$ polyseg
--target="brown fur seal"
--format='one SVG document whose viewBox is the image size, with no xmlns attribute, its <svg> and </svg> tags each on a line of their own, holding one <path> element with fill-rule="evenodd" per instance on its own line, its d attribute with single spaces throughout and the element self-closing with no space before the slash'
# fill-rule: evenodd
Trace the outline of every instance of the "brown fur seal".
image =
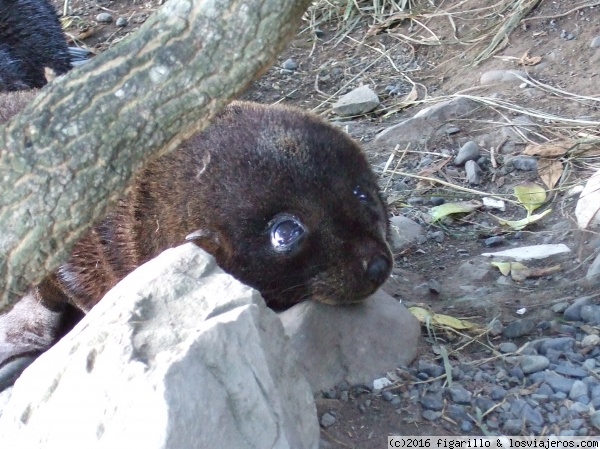
<svg viewBox="0 0 600 449">
<path fill-rule="evenodd" d="M 0 317 L 0 365 L 9 368 L 12 360 L 35 356 L 52 345 L 64 327 L 65 313 L 74 308 L 87 312 L 120 280 L 137 267 L 168 248 L 192 241 L 215 257 L 218 264 L 236 278 L 260 291 L 270 307 L 280 310 L 307 299 L 338 305 L 358 302 L 374 292 L 389 277 L 393 261 L 388 244 L 389 224 L 386 206 L 381 197 L 376 178 L 359 146 L 344 133 L 315 116 L 293 108 L 234 102 L 215 118 L 211 126 L 175 151 L 153 163 L 138 176 L 130 192 L 110 215 L 88 233 L 75 247 L 69 260 L 31 292 L 6 315 Z"/>
</svg>

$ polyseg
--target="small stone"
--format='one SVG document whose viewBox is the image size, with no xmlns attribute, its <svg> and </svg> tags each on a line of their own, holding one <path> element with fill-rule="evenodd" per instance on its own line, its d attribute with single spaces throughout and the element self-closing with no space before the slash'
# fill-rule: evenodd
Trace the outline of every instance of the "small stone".
<svg viewBox="0 0 600 449">
<path fill-rule="evenodd" d="M 600 410 L 598 411 L 596 411 L 590 415 L 590 422 L 596 429 L 600 431 Z"/>
<path fill-rule="evenodd" d="M 298 69 L 298 63 L 294 60 L 290 58 L 283 62 L 281 67 L 285 70 L 288 70 L 293 71 Z"/>
<path fill-rule="evenodd" d="M 516 352 L 518 348 L 517 345 L 510 341 L 506 341 L 508 342 L 501 343 L 498 347 L 501 353 L 506 354 L 508 354 L 512 352 Z"/>
<path fill-rule="evenodd" d="M 390 221 L 391 231 L 391 244 L 393 252 L 397 253 L 401 252 L 415 244 L 418 240 L 420 236 L 424 235 L 423 228 L 419 224 L 407 217 L 400 215 L 391 217 Z"/>
<path fill-rule="evenodd" d="M 320 424 L 323 428 L 327 428 L 331 426 L 335 423 L 336 419 L 334 416 L 327 412 L 322 415 L 320 422 Z"/>
<path fill-rule="evenodd" d="M 474 402 L 476 407 L 477 407 L 484 413 L 490 409 L 495 406 L 495 402 L 490 399 L 486 397 L 480 396 L 478 396 L 475 400 Z"/>
<path fill-rule="evenodd" d="M 502 428 L 502 432 L 507 435 L 520 435 L 523 428 L 523 419 L 507 419 Z"/>
<path fill-rule="evenodd" d="M 508 375 L 512 377 L 515 377 L 519 380 L 523 380 L 525 376 L 524 377 L 524 373 L 520 367 L 516 366 L 508 370 Z"/>
<path fill-rule="evenodd" d="M 98 23 L 111 23 L 113 20 L 113 18 L 111 14 L 104 12 L 99 14 L 98 14 L 95 19 Z"/>
<path fill-rule="evenodd" d="M 527 423 L 533 426 L 542 426 L 544 423 L 544 419 L 542 415 L 539 410 L 532 408 L 528 403 L 523 409 L 523 417 Z"/>
<path fill-rule="evenodd" d="M 581 340 L 581 344 L 582 348 L 593 347 L 598 346 L 600 343 L 600 336 L 593 334 L 589 334 L 591 335 L 587 335 Z"/>
<path fill-rule="evenodd" d="M 495 247 L 503 245 L 506 241 L 506 239 L 502 236 L 494 236 L 488 238 L 484 240 L 484 245 L 487 247 Z"/>
<path fill-rule="evenodd" d="M 595 325 L 600 324 L 600 306 L 595 304 L 583 305 L 580 311 L 582 320 L 591 325 Z"/>
<path fill-rule="evenodd" d="M 455 421 L 469 420 L 469 416 L 464 406 L 456 404 L 449 403 L 446 411 L 449 417 Z"/>
<path fill-rule="evenodd" d="M 430 362 L 426 360 L 419 360 L 417 367 L 417 371 L 426 373 L 428 376 L 433 378 L 441 376 L 444 372 L 444 368 L 440 365 Z"/>
<path fill-rule="evenodd" d="M 544 355 L 546 355 L 546 351 L 550 349 L 563 352 L 572 352 L 575 344 L 575 339 L 571 337 L 558 337 L 556 338 L 552 338 L 544 339 L 541 344 L 539 348 L 539 352 Z"/>
<path fill-rule="evenodd" d="M 443 401 L 441 395 L 437 394 L 426 394 L 421 398 L 420 403 L 425 409 L 437 411 L 441 411 L 444 406 Z"/>
<path fill-rule="evenodd" d="M 460 427 L 463 432 L 467 433 L 472 431 L 474 427 L 472 422 L 468 420 L 463 420 L 461 423 Z"/>
<path fill-rule="evenodd" d="M 347 402 L 349 399 L 349 394 L 347 390 L 345 390 L 340 392 L 340 400 L 344 402 Z"/>
<path fill-rule="evenodd" d="M 587 385 L 583 382 L 579 380 L 576 380 L 573 384 L 570 390 L 569 394 L 569 398 L 572 400 L 577 400 L 582 396 L 587 396 L 588 394 L 588 389 Z"/>
<path fill-rule="evenodd" d="M 454 385 L 451 387 L 446 388 L 446 392 L 449 394 L 452 401 L 458 404 L 471 404 L 471 392 L 467 391 L 463 386 L 459 385 Z"/>
<path fill-rule="evenodd" d="M 428 410 L 424 410 L 422 413 L 423 418 L 424 418 L 429 421 L 434 421 L 438 419 L 442 416 L 442 413 L 438 411 Z"/>
<path fill-rule="evenodd" d="M 599 48 L 600 46 L 600 36 L 597 36 L 593 38 L 590 44 L 590 47 L 593 48 Z"/>
<path fill-rule="evenodd" d="M 116 24 L 117 27 L 124 27 L 128 25 L 128 21 L 126 18 L 122 17 L 118 17 L 115 24 Z"/>
<path fill-rule="evenodd" d="M 462 165 L 469 161 L 475 161 L 479 158 L 480 154 L 479 146 L 474 141 L 469 141 L 463 145 L 459 150 L 457 155 L 454 160 L 454 165 Z"/>
<path fill-rule="evenodd" d="M 395 398 L 395 395 L 389 391 L 383 391 L 382 394 L 382 398 L 387 401 L 390 402 Z"/>
<path fill-rule="evenodd" d="M 518 170 L 525 171 L 533 171 L 537 170 L 537 159 L 533 157 L 520 155 L 521 156 L 516 156 L 510 159 L 507 164 L 511 165 Z"/>
<path fill-rule="evenodd" d="M 445 199 L 441 197 L 432 197 L 431 196 L 430 201 L 433 206 L 437 206 L 441 205 L 445 203 Z"/>
<path fill-rule="evenodd" d="M 549 366 L 550 362 L 547 357 L 539 355 L 531 355 L 529 356 L 524 356 L 521 361 L 521 368 L 525 374 L 530 374 L 536 372 L 541 371 L 545 369 Z"/>
<path fill-rule="evenodd" d="M 462 130 L 461 129 L 455 126 L 448 126 L 445 131 L 447 135 L 453 135 L 458 133 Z"/>
<path fill-rule="evenodd" d="M 503 399 L 506 395 L 506 390 L 503 388 L 499 386 L 495 386 L 491 389 L 490 394 L 490 398 L 495 401 L 499 401 Z"/>
<path fill-rule="evenodd" d="M 552 372 L 546 371 L 545 380 L 555 392 L 560 392 L 569 393 L 575 381 L 576 380 L 569 379 L 559 374 Z M 534 373 L 534 375 L 537 374 L 539 373 Z M 531 378 L 533 379 L 533 374 Z"/>
<path fill-rule="evenodd" d="M 465 167 L 466 178 L 469 184 L 474 185 L 479 185 L 481 182 L 481 177 L 482 171 L 478 164 L 474 161 L 471 160 L 466 162 Z"/>
<path fill-rule="evenodd" d="M 504 328 L 503 333 L 504 337 L 509 338 L 515 338 L 523 336 L 528 334 L 535 329 L 535 323 L 533 319 L 525 318 L 516 320 L 510 323 Z"/>
<path fill-rule="evenodd" d="M 342 116 L 352 116 L 364 114 L 370 112 L 379 106 L 380 101 L 376 93 L 371 90 L 368 86 L 364 85 L 353 90 L 340 98 L 332 107 L 335 114 Z"/>
<path fill-rule="evenodd" d="M 596 362 L 595 359 L 585 359 L 582 363 L 582 367 L 590 371 L 594 370 L 596 366 Z"/>
<path fill-rule="evenodd" d="M 569 303 L 567 302 L 560 302 L 556 304 L 554 304 L 551 308 L 551 310 L 555 313 L 562 313 L 566 310 L 569 305 Z"/>
<path fill-rule="evenodd" d="M 559 374 L 565 375 L 570 377 L 574 377 L 582 379 L 587 376 L 587 371 L 582 368 L 566 364 L 562 364 L 555 367 L 553 371 Z"/>
<path fill-rule="evenodd" d="M 581 297 L 577 299 L 564 311 L 563 315 L 566 320 L 571 321 L 581 321 L 581 308 L 585 305 L 592 303 L 593 297 L 589 296 L 584 296 L 586 297 Z"/>
<path fill-rule="evenodd" d="M 438 243 L 443 243 L 445 236 L 443 231 L 434 231 L 429 234 L 430 238 Z"/>
</svg>

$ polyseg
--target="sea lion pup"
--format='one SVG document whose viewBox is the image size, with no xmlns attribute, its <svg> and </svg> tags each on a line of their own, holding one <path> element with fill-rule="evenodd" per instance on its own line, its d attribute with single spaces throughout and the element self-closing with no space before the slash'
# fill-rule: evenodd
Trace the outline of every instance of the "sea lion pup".
<svg viewBox="0 0 600 449">
<path fill-rule="evenodd" d="M 24 298 L 7 314 L 0 317 L 0 367 L 25 356 L 34 357 L 49 347 L 60 334 L 64 313 L 73 306 L 86 313 L 120 280 L 137 267 L 168 248 L 191 241 L 211 254 L 225 271 L 261 292 L 269 307 L 281 310 L 306 299 L 337 305 L 359 302 L 374 292 L 389 276 L 394 261 L 388 245 L 389 223 L 386 206 L 381 197 L 376 178 L 359 146 L 344 133 L 315 116 L 290 107 L 234 102 L 216 117 L 208 129 L 193 138 L 172 153 L 150 164 L 137 178 L 130 192 L 109 216 L 96 226 L 75 246 L 70 259 Z"/>
<path fill-rule="evenodd" d="M 72 66 L 71 57 L 59 20 L 53 7 L 47 0 L 0 0 L 0 91 L 11 91 L 24 89 L 39 88 L 46 84 L 44 69 L 49 68 L 57 75 L 65 74 Z"/>
</svg>

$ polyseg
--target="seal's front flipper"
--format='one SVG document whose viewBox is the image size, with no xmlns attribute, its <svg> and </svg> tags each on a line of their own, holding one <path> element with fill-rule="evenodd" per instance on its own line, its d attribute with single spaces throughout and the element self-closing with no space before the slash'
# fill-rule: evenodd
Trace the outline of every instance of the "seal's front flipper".
<svg viewBox="0 0 600 449">
<path fill-rule="evenodd" d="M 17 303 L 5 314 L 0 316 L 0 391 L 12 385 L 26 367 L 64 335 L 75 323 L 74 315 L 79 313 L 71 306 L 65 303 L 49 303 L 41 297 L 39 288 L 32 290 Z"/>
</svg>

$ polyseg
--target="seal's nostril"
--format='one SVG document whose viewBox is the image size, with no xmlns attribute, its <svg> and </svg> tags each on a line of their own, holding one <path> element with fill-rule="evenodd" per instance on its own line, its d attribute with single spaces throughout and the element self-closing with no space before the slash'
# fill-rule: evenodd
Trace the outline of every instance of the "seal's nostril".
<svg viewBox="0 0 600 449">
<path fill-rule="evenodd" d="M 368 280 L 374 284 L 380 285 L 386 280 L 388 276 L 391 269 L 391 264 L 389 259 L 382 255 L 378 255 L 373 258 L 370 261 L 367 268 L 367 276 Z"/>
</svg>

